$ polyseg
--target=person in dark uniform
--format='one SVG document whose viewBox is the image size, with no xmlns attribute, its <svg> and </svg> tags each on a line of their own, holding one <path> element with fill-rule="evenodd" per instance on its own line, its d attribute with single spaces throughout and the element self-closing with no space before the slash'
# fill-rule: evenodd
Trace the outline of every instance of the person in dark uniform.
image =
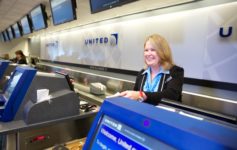
<svg viewBox="0 0 237 150">
<path fill-rule="evenodd" d="M 21 64 L 27 64 L 26 57 L 22 51 L 23 50 L 17 50 L 15 53 L 16 57 L 12 60 L 14 63 Z"/>
<path fill-rule="evenodd" d="M 165 98 L 177 101 L 181 101 L 182 89 L 184 77 L 184 69 L 174 64 L 172 56 L 171 50 L 167 41 L 161 36 L 156 34 L 150 36 L 145 40 L 144 47 L 144 59 L 146 64 L 145 68 L 140 71 L 136 79 L 135 85 L 133 91 L 123 91 L 120 95 L 131 99 L 140 101 L 154 105 L 158 105 L 162 98 Z"/>
</svg>

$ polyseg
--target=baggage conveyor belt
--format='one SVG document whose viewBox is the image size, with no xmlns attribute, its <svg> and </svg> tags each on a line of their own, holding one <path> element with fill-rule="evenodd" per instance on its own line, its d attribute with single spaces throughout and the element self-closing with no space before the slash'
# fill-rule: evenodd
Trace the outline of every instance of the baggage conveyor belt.
<svg viewBox="0 0 237 150">
<path fill-rule="evenodd" d="M 191 115 L 198 116 L 204 118 L 208 120 L 213 120 L 217 122 L 221 122 L 231 124 L 237 124 L 237 118 L 232 116 L 229 116 L 205 110 L 193 107 L 180 103 L 171 100 L 163 99 L 159 105 L 162 106 L 169 108 L 171 108 L 179 112 L 183 111 L 184 112 Z M 110 96 L 112 94 L 107 93 L 104 95 L 99 95 L 101 96 L 96 95 L 83 91 L 77 91 L 80 97 L 85 100 L 96 105 L 101 105 L 103 102 L 106 96 Z"/>
</svg>

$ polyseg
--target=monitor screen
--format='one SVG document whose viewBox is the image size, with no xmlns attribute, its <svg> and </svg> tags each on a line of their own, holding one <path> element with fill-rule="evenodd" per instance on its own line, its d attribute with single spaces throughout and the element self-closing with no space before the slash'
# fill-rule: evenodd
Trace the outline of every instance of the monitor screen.
<svg viewBox="0 0 237 150">
<path fill-rule="evenodd" d="M 132 128 L 133 127 L 127 126 L 127 125 L 116 120 L 108 116 L 104 115 L 100 121 L 99 126 L 98 124 L 97 130 L 93 139 L 91 143 L 90 148 L 91 150 L 98 149 L 111 149 L 122 150 L 126 149 L 135 150 L 155 150 L 159 149 L 163 150 L 172 150 L 176 149 L 152 137 Z"/>
<path fill-rule="evenodd" d="M 22 28 L 23 33 L 24 35 L 28 34 L 32 32 L 31 29 L 28 16 L 24 16 L 26 17 L 23 17 L 20 21 Z"/>
<path fill-rule="evenodd" d="M 108 9 L 118 6 L 131 2 L 135 1 L 137 0 L 90 0 L 91 12 L 94 13 Z"/>
<path fill-rule="evenodd" d="M 20 28 L 18 23 L 16 23 L 12 26 L 15 34 L 15 38 L 17 38 L 21 37 L 21 33 Z"/>
<path fill-rule="evenodd" d="M 1 33 L 3 40 L 4 38 L 4 42 L 6 42 L 6 39 L 4 31 Z"/>
<path fill-rule="evenodd" d="M 10 81 L 9 82 L 6 89 L 4 94 L 6 101 L 9 99 L 12 93 L 15 88 L 15 87 L 17 84 L 22 75 L 22 73 L 18 71 L 17 70 L 14 74 L 14 75 Z"/>
<path fill-rule="evenodd" d="M 43 11 L 43 7 L 44 6 L 40 5 L 38 6 L 30 12 L 30 15 L 34 31 L 35 31 L 46 28 L 47 27 L 45 17 L 45 12 Z"/>
<path fill-rule="evenodd" d="M 10 26 L 7 30 L 9 37 L 10 41 L 11 40 L 14 38 L 13 34 L 12 29 Z"/>
<path fill-rule="evenodd" d="M 71 21 L 76 19 L 75 6 L 73 4 L 73 0 L 50 0 L 51 9 L 53 20 L 54 25 L 56 25 Z"/>
<path fill-rule="evenodd" d="M 4 42 L 5 40 L 3 33 L 2 31 L 0 37 L 1 35 L 0 39 L 1 37 L 1 42 Z"/>
<path fill-rule="evenodd" d="M 5 41 L 9 41 L 9 37 L 7 32 L 6 31 L 5 29 L 3 32 L 3 34 Z"/>
</svg>

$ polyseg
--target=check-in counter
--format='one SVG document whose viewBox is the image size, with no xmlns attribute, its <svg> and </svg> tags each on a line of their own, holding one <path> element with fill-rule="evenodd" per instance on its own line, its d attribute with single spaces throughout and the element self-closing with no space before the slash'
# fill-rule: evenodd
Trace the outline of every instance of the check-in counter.
<svg viewBox="0 0 237 150">
<path fill-rule="evenodd" d="M 19 107 L 19 110 L 13 120 L 9 122 L 1 123 L 1 133 L 7 135 L 6 138 L 7 139 L 6 146 L 9 149 L 13 149 L 12 146 L 17 147 L 20 149 L 39 149 L 51 147 L 57 143 L 65 143 L 65 142 L 86 137 L 87 135 L 96 112 L 85 112 L 79 111 L 79 107 L 77 113 L 64 116 L 53 116 L 51 112 L 47 114 L 47 110 L 52 108 L 44 105 L 50 105 L 50 101 L 43 101 L 42 105 L 44 109 L 37 108 L 37 89 L 49 89 L 54 96 L 51 101 L 52 103 L 54 97 L 65 95 L 76 92 L 82 101 L 84 100 L 93 104 L 101 105 L 106 97 L 122 91 L 132 89 L 134 84 L 135 76 L 132 76 L 120 74 L 110 73 L 102 71 L 88 69 L 43 63 L 39 63 L 36 67 L 40 70 L 48 73 L 38 72 L 32 80 L 31 84 L 30 84 L 22 103 L 24 107 Z M 219 109 L 213 107 L 215 103 L 222 102 L 226 105 L 233 104 L 233 110 L 236 106 L 234 100 L 226 99 L 225 98 L 219 99 L 213 96 L 197 95 L 185 90 L 186 85 L 184 85 L 183 98 L 182 104 L 169 100 L 163 99 L 158 108 L 175 112 L 185 116 L 192 117 L 235 127 L 236 123 L 236 116 L 235 111 L 228 110 L 229 112 Z M 212 102 L 213 104 L 209 104 L 210 108 L 201 106 L 198 102 L 198 99 L 205 101 Z M 75 92 L 72 89 L 70 85 L 71 80 L 63 74 L 68 74 L 72 79 Z M 194 103 L 189 103 L 192 98 L 196 98 Z M 52 72 L 62 72 L 59 74 L 52 73 Z M 46 115 L 40 114 L 40 112 L 45 112 Z M 64 97 L 62 100 L 69 99 Z M 56 110 L 60 110 L 63 108 L 55 109 Z M 79 98 L 77 102 L 79 106 Z M 72 105 L 70 108 L 74 108 Z"/>
<path fill-rule="evenodd" d="M 75 80 L 74 85 L 81 98 L 101 106 L 105 97 L 125 90 L 132 90 L 136 76 L 122 74 L 118 73 L 114 73 L 103 71 L 63 65 L 45 62 L 41 62 L 37 64 L 37 68 L 44 71 L 49 72 L 59 71 L 66 72 Z M 183 88 L 182 97 L 182 103 L 175 102 L 171 100 L 162 100 L 161 104 L 180 109 L 184 109 L 185 111 L 192 112 L 206 116 L 212 118 L 226 122 L 237 124 L 237 116 L 236 112 L 237 108 L 237 92 L 198 86 L 188 84 L 184 84 Z M 95 95 L 90 92 L 90 84 L 95 82 L 99 82 L 105 85 L 107 89 L 104 94 L 100 95 Z"/>
<path fill-rule="evenodd" d="M 46 73 L 40 72 L 33 68 L 27 67 L 17 67 L 13 72 L 5 88 L 0 96 L 1 103 L 0 112 L 0 133 L 6 139 L 5 148 L 9 150 L 17 148 L 26 150 L 47 148 L 57 143 L 63 142 L 77 138 L 85 137 L 89 129 L 92 120 L 96 112 L 82 112 L 80 109 L 80 100 L 78 96 L 71 87 L 70 82 L 65 74 L 60 73 Z"/>
</svg>

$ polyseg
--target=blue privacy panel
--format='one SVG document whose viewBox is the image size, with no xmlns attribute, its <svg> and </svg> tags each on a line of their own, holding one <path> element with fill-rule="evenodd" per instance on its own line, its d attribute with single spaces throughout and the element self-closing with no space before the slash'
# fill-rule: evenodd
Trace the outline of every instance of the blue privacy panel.
<svg viewBox="0 0 237 150">
<path fill-rule="evenodd" d="M 0 78 L 1 80 L 3 76 L 10 62 L 11 61 L 0 60 Z"/>
<path fill-rule="evenodd" d="M 134 101 L 126 98 L 118 97 L 119 98 L 106 99 L 95 119 L 87 138 L 84 148 L 84 150 L 92 149 L 94 150 L 106 148 L 107 149 L 141 149 L 195 149 L 199 150 L 202 149 L 237 149 L 237 128 L 234 128 L 211 122 L 205 120 L 199 120 L 184 116 L 181 115 L 175 112 L 170 112 L 147 104 Z"/>
<path fill-rule="evenodd" d="M 0 100 L 4 102 L 4 104 L 0 110 L 0 121 L 9 121 L 13 120 L 20 106 L 29 87 L 36 73 L 36 70 L 32 68 L 28 67 L 17 67 L 11 76 L 10 80 L 9 80 L 7 85 L 3 92 L 4 93 L 0 95 Z"/>
</svg>

